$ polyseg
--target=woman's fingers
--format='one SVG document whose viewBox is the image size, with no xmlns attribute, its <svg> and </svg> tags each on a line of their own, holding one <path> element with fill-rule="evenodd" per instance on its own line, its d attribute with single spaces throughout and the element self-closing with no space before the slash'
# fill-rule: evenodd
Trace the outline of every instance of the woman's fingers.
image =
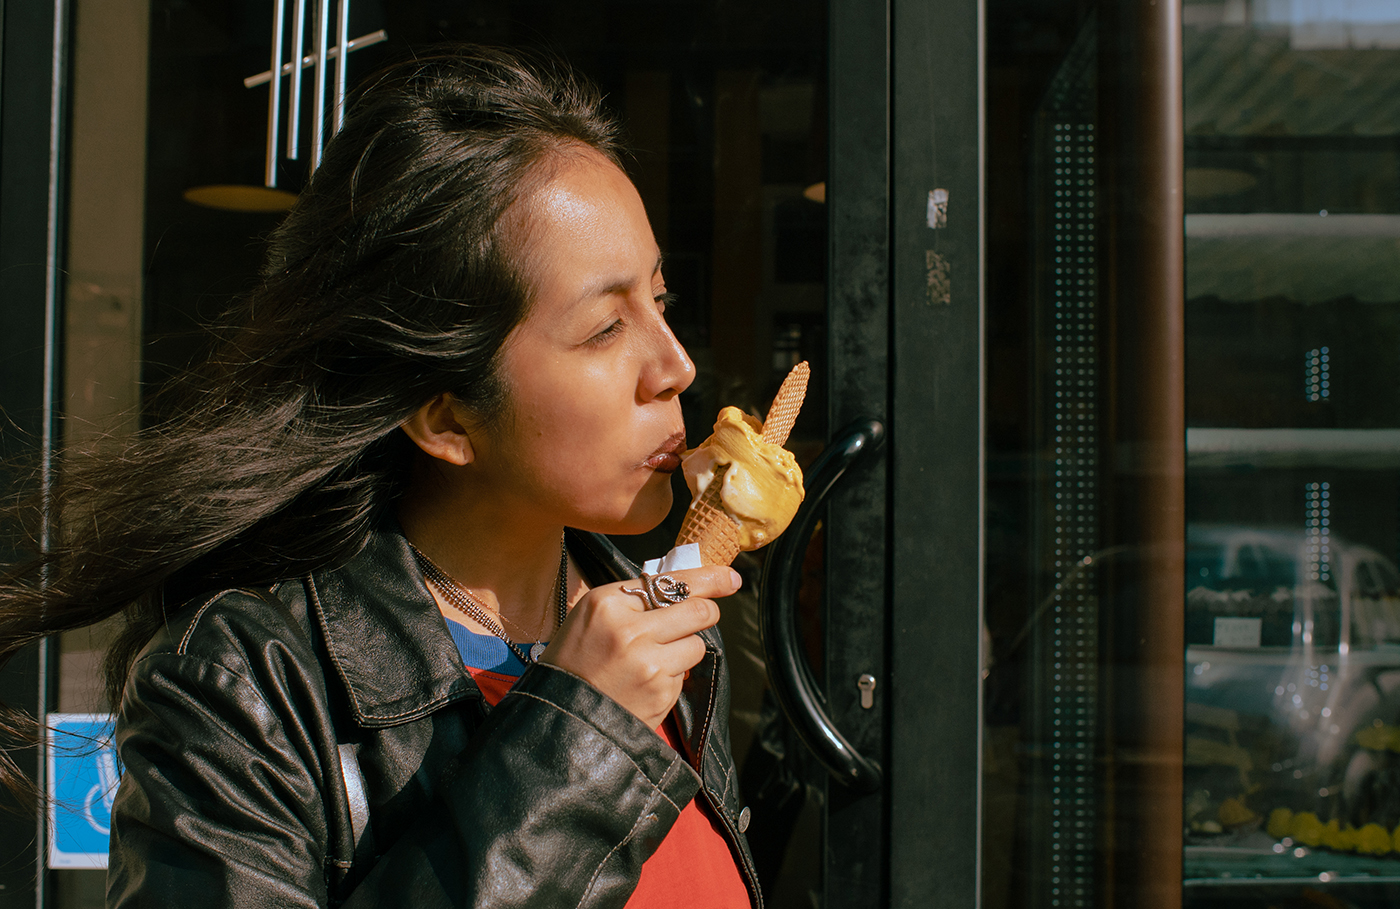
<svg viewBox="0 0 1400 909">
<path fill-rule="evenodd" d="M 663 609 L 651 610 L 639 620 L 646 623 L 652 637 L 657 643 L 667 644 L 693 636 L 700 631 L 716 624 L 720 617 L 720 608 L 712 599 L 699 597 L 691 597 L 679 603 L 668 606 Z"/>
<path fill-rule="evenodd" d="M 725 567 L 706 566 L 701 568 L 672 571 L 656 577 L 668 578 L 685 586 L 688 596 L 679 603 L 663 603 L 664 609 L 653 608 L 653 599 L 643 593 L 647 583 L 640 578 L 597 589 L 600 595 L 609 596 L 614 588 L 617 593 L 631 598 L 627 604 L 632 610 L 654 613 L 650 621 L 657 629 L 667 629 L 671 634 L 668 640 L 696 632 L 714 624 L 719 618 L 718 608 L 711 598 L 728 596 L 737 591 L 741 584 L 741 578 L 735 570 Z"/>
<path fill-rule="evenodd" d="M 704 657 L 705 643 L 696 633 L 717 623 L 721 611 L 712 598 L 736 592 L 741 582 L 736 572 L 724 567 L 708 567 L 667 573 L 688 586 L 691 597 L 663 608 L 650 608 L 647 598 L 623 589 L 642 589 L 643 581 L 634 580 L 601 586 L 588 592 L 570 613 L 569 618 L 541 659 L 576 673 L 650 724 L 658 724 L 676 701 L 684 675 Z"/>
<path fill-rule="evenodd" d="M 645 582 L 639 579 L 598 588 L 593 592 L 599 601 L 608 604 L 602 608 L 622 608 L 633 613 L 641 613 L 630 625 L 658 644 L 667 644 L 686 638 L 717 623 L 720 617 L 719 607 L 710 597 L 728 596 L 737 590 L 742 582 L 738 573 L 726 567 L 708 567 L 667 572 L 664 576 L 686 585 L 690 596 L 677 603 L 666 604 L 661 608 L 653 608 L 649 597 L 644 594 Z"/>
<path fill-rule="evenodd" d="M 685 584 L 691 597 L 712 598 L 728 596 L 737 591 L 742 583 L 738 573 L 731 568 L 720 566 L 705 566 L 700 568 L 678 570 L 665 573 L 657 577 L 667 577 Z M 642 589 L 643 583 L 640 578 L 607 586 L 619 589 L 637 590 Z M 645 598 L 637 594 L 630 594 L 636 598 L 636 605 L 640 610 L 649 608 Z"/>
</svg>

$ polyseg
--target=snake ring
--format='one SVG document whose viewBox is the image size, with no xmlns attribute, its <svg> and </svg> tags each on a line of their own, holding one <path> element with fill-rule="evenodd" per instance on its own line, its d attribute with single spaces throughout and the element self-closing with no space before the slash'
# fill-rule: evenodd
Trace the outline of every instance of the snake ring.
<svg viewBox="0 0 1400 909">
<path fill-rule="evenodd" d="M 646 603 L 648 609 L 656 609 L 682 602 L 691 595 L 687 584 L 668 575 L 651 575 L 643 572 L 639 578 L 643 586 L 639 588 L 621 588 L 621 592 L 637 596 Z"/>
</svg>

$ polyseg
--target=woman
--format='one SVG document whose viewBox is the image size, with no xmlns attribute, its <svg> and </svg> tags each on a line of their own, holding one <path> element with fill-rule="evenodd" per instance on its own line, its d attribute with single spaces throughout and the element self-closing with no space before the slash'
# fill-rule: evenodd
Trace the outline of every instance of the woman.
<svg viewBox="0 0 1400 909">
<path fill-rule="evenodd" d="M 656 602 L 600 533 L 636 533 L 656 526 L 671 506 L 669 478 L 685 445 L 678 399 L 695 370 L 666 324 L 661 257 L 595 96 L 559 66 L 528 66 L 499 51 L 462 49 L 392 68 L 361 93 L 301 199 L 274 236 L 264 279 L 225 333 L 181 415 L 109 456 L 72 461 L 52 502 L 58 530 L 49 554 L 7 576 L 0 657 L 41 635 L 123 613 L 127 622 L 107 664 L 124 773 L 113 814 L 109 906 L 746 906 L 758 903 L 727 738 L 727 683 L 714 600 L 738 589 L 738 575 L 721 567 L 673 573 L 688 589 Z"/>
</svg>

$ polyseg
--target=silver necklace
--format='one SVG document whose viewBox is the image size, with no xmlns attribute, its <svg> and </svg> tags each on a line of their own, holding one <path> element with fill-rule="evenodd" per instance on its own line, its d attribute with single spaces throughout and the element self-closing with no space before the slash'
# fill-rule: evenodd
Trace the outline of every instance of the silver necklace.
<svg viewBox="0 0 1400 909">
<path fill-rule="evenodd" d="M 415 558 L 427 579 L 442 593 L 447 603 L 471 618 L 505 643 L 524 666 L 538 661 L 547 646 L 544 642 L 537 642 L 532 645 L 528 653 L 511 640 L 504 628 L 469 591 L 410 543 Z M 562 626 L 567 616 L 567 551 L 565 538 L 561 536 L 561 549 L 560 564 L 555 586 L 557 591 L 557 628 Z"/>
</svg>

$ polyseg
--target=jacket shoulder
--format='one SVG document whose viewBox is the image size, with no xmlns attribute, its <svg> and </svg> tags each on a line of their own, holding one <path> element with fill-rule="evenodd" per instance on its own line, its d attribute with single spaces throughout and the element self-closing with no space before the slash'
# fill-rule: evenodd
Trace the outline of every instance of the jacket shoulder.
<svg viewBox="0 0 1400 909">
<path fill-rule="evenodd" d="M 209 592 L 188 601 L 171 616 L 144 649 L 137 661 L 159 654 L 193 658 L 222 663 L 228 661 L 243 662 L 255 652 L 265 650 L 267 643 L 273 641 L 297 648 L 312 646 L 311 623 L 307 608 L 304 586 L 299 581 L 287 581 L 268 588 L 233 588 Z"/>
</svg>

